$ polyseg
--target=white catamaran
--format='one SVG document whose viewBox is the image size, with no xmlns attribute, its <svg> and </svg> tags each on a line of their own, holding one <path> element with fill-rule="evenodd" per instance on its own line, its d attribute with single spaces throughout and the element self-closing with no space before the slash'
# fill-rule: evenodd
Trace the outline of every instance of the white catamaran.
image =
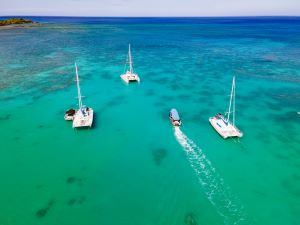
<svg viewBox="0 0 300 225">
<path fill-rule="evenodd" d="M 212 117 L 209 118 L 209 121 L 215 130 L 225 139 L 229 137 L 242 137 L 243 133 L 235 126 L 235 77 L 233 77 L 230 99 L 228 111 L 225 115 L 225 117 L 227 113 L 227 118 L 225 118 L 222 114 L 218 113 L 216 116 Z M 230 116 L 232 113 L 232 121 L 230 121 Z M 232 107 L 232 112 L 231 110 Z"/>
<path fill-rule="evenodd" d="M 140 82 L 140 78 L 139 78 L 138 74 L 134 73 L 133 70 L 133 63 L 132 59 L 131 50 L 130 43 L 129 45 L 128 56 L 126 64 L 126 66 L 127 68 L 127 63 L 129 66 L 130 67 L 125 69 L 127 69 L 126 73 L 125 73 L 120 76 L 122 80 L 126 82 L 126 83 L 133 82 Z"/>
<path fill-rule="evenodd" d="M 76 78 L 78 95 L 78 104 L 79 108 L 76 112 L 73 118 L 73 128 L 86 127 L 91 127 L 93 122 L 93 109 L 88 107 L 84 106 L 82 102 L 82 97 L 80 89 L 79 77 L 78 74 L 77 64 L 75 63 L 76 74 Z"/>
</svg>

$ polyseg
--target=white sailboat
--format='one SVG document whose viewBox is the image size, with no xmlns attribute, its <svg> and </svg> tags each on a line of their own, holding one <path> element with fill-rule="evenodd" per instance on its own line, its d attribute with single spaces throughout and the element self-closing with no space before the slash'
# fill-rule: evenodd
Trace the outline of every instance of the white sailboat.
<svg viewBox="0 0 300 225">
<path fill-rule="evenodd" d="M 126 72 L 127 73 L 125 73 L 120 76 L 122 80 L 126 82 L 126 83 L 133 82 L 140 82 L 140 78 L 139 78 L 138 74 L 134 73 L 133 68 L 133 63 L 132 59 L 131 50 L 130 43 L 129 45 L 128 56 L 126 64 L 130 65 L 129 66 L 129 69 L 128 67 Z"/>
<path fill-rule="evenodd" d="M 86 127 L 91 127 L 93 122 L 93 109 L 88 107 L 84 106 L 82 102 L 82 97 L 80 87 L 78 72 L 77 65 L 75 62 L 76 76 L 76 77 L 78 96 L 78 103 L 79 109 L 78 109 L 73 117 L 73 128 Z"/>
<path fill-rule="evenodd" d="M 235 126 L 235 77 L 233 77 L 230 99 L 228 111 L 223 117 L 223 115 L 219 113 L 215 116 L 209 118 L 209 121 L 215 130 L 225 139 L 229 137 L 242 137 L 243 133 Z M 230 121 L 230 117 L 232 114 L 232 121 Z M 227 118 L 225 118 L 225 117 L 227 113 Z M 232 112 L 231 110 L 232 107 Z"/>
</svg>

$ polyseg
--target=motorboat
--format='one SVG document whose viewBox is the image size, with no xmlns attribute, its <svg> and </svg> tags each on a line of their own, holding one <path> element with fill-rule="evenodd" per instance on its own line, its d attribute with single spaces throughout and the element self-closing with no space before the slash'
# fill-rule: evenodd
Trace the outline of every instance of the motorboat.
<svg viewBox="0 0 300 225">
<path fill-rule="evenodd" d="M 177 111 L 177 110 L 173 108 L 173 109 L 170 110 L 169 114 L 169 118 L 173 126 L 177 127 L 181 126 L 181 120 Z"/>
<path fill-rule="evenodd" d="M 64 119 L 68 121 L 72 121 L 74 118 L 74 116 L 76 112 L 76 110 L 72 108 L 69 109 L 65 112 Z"/>
</svg>

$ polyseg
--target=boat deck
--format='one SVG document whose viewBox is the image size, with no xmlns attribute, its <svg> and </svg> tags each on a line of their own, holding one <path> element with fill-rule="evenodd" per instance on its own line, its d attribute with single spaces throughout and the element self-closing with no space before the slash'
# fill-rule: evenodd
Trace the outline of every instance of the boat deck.
<svg viewBox="0 0 300 225">
<path fill-rule="evenodd" d="M 122 80 L 126 82 L 126 83 L 133 82 L 140 82 L 140 79 L 138 75 L 133 73 L 128 72 L 125 74 L 123 74 L 120 76 Z"/>
<path fill-rule="evenodd" d="M 223 116 L 217 116 L 209 118 L 209 121 L 215 130 L 225 139 L 229 137 L 242 137 L 243 135 L 243 133 L 229 122 L 227 124 L 225 121 Z"/>
<path fill-rule="evenodd" d="M 73 123 L 73 128 L 86 127 L 91 127 L 93 122 L 93 109 L 89 108 L 86 115 L 84 115 L 78 110 L 74 116 Z"/>
</svg>

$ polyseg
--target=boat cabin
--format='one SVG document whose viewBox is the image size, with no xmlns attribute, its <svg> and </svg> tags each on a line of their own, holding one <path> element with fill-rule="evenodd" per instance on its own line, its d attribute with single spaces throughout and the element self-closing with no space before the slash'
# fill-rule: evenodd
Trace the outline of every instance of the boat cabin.
<svg viewBox="0 0 300 225">
<path fill-rule="evenodd" d="M 125 74 L 121 75 L 122 80 L 126 82 L 126 83 L 135 82 L 140 82 L 140 79 L 138 75 L 130 72 L 131 71 L 127 71 Z"/>
</svg>

